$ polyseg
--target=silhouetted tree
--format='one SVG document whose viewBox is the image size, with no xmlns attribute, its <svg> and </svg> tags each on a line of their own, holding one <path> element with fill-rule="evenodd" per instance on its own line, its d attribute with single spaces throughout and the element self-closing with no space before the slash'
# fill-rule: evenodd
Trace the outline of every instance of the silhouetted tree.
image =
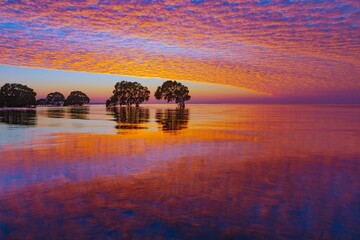
<svg viewBox="0 0 360 240">
<path fill-rule="evenodd" d="M 80 91 L 75 91 L 71 92 L 69 96 L 68 96 L 64 102 L 64 106 L 73 106 L 77 105 L 81 106 L 90 102 L 90 100 L 88 96 L 84 93 Z"/>
<path fill-rule="evenodd" d="M 155 98 L 158 100 L 164 98 L 168 103 L 174 101 L 178 104 L 180 108 L 185 108 L 185 101 L 187 101 L 191 99 L 188 88 L 182 84 L 178 82 L 169 80 L 169 81 L 164 82 L 161 86 L 158 87 L 155 93 Z"/>
<path fill-rule="evenodd" d="M 65 99 L 64 95 L 59 92 L 53 92 L 48 94 L 45 100 L 46 100 L 46 105 L 62 106 L 64 103 Z"/>
<path fill-rule="evenodd" d="M 142 86 L 140 83 L 136 82 L 120 81 L 122 82 L 117 82 L 114 87 L 113 94 L 106 102 L 106 106 L 110 106 L 120 104 L 121 107 L 123 105 L 130 106 L 133 104 L 135 104 L 137 108 L 139 105 L 145 101 L 148 101 L 150 96 L 150 92 L 147 87 Z"/>
<path fill-rule="evenodd" d="M 13 83 L 13 84 L 6 83 L 6 84 L 1 87 L 0 92 L 0 106 L 5 107 L 28 107 L 35 106 L 36 104 L 36 98 L 35 100 L 36 92 L 35 93 L 33 89 L 30 88 L 25 85 Z"/>
<path fill-rule="evenodd" d="M 46 105 L 46 99 L 42 98 L 37 100 L 36 101 L 36 105 Z"/>
<path fill-rule="evenodd" d="M 147 87 L 142 86 L 140 83 L 134 82 L 132 85 L 130 97 L 130 105 L 134 103 L 136 107 L 140 107 L 138 106 L 145 101 L 148 101 L 150 96 L 150 92 Z"/>
<path fill-rule="evenodd" d="M 0 107 L 4 107 L 5 105 L 5 100 L 3 94 L 0 93 Z"/>
<path fill-rule="evenodd" d="M 117 103 L 117 99 L 114 95 L 112 96 L 108 99 L 106 101 L 106 107 L 115 106 Z"/>
</svg>

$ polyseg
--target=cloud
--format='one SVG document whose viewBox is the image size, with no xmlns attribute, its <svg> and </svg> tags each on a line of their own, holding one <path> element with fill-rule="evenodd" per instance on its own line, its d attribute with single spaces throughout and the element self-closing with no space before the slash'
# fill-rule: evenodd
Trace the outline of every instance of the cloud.
<svg viewBox="0 0 360 240">
<path fill-rule="evenodd" d="M 176 0 L 166 1 L 145 0 L 139 1 L 122 0 L 80 1 L 48 1 L 13 0 L 0 2 L 0 63 L 13 65 L 116 74 L 218 83 L 241 87 L 275 95 L 324 95 L 338 90 L 343 93 L 349 90 L 360 89 L 360 31 L 359 27 L 360 13 L 360 6 L 357 0 L 308 1 L 300 0 L 285 1 L 281 0 L 263 1 L 180 1 Z"/>
</svg>

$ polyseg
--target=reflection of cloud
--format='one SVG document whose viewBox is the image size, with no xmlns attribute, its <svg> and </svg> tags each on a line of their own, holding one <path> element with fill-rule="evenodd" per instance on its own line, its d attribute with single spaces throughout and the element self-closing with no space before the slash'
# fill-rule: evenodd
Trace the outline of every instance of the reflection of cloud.
<svg viewBox="0 0 360 240">
<path fill-rule="evenodd" d="M 58 1 L 50 0 L 45 3 L 41 1 L 5 1 L 0 6 L 0 48 L 2 53 L 0 63 L 82 71 L 90 71 L 149 77 L 158 77 L 220 83 L 243 87 L 269 93 L 283 95 L 321 95 L 338 89 L 344 92 L 350 89 L 359 89 L 359 23 L 358 19 L 359 7 L 356 0 L 314 1 L 291 2 L 278 0 L 253 2 L 249 1 L 128 1 L 104 1 L 96 2 Z"/>
</svg>

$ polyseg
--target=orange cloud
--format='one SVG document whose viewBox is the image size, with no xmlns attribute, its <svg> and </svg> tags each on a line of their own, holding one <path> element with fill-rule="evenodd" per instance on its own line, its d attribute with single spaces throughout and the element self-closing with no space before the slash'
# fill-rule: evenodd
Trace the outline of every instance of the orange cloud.
<svg viewBox="0 0 360 240">
<path fill-rule="evenodd" d="M 359 4 L 356 0 L 314 1 L 299 2 L 283 1 L 166 1 L 52 1 L 6 1 L 0 5 L 0 27 L 2 33 L 0 37 L 0 63 L 13 65 L 116 74 L 218 83 L 246 88 L 274 95 L 324 95 L 338 91 L 345 93 L 349 90 L 360 89 L 360 68 Z"/>
</svg>

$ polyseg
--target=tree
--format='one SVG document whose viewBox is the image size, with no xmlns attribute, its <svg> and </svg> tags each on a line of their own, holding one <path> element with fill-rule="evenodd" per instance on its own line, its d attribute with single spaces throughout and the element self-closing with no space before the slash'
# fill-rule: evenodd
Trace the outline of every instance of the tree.
<svg viewBox="0 0 360 240">
<path fill-rule="evenodd" d="M 185 108 L 185 101 L 187 101 L 191 99 L 188 88 L 179 82 L 169 80 L 169 81 L 164 82 L 161 86 L 158 87 L 155 93 L 155 98 L 158 100 L 164 98 L 168 103 L 174 101 L 178 104 L 180 108 Z"/>
<path fill-rule="evenodd" d="M 36 101 L 36 105 L 44 105 L 42 106 L 46 105 L 46 99 L 42 98 L 37 100 Z"/>
<path fill-rule="evenodd" d="M 114 87 L 113 94 L 106 102 L 106 106 L 108 107 L 110 106 L 114 106 L 118 104 L 123 105 L 130 106 L 133 104 L 135 104 L 137 108 L 139 105 L 145 101 L 148 101 L 150 96 L 150 92 L 147 87 L 142 86 L 140 83 L 136 82 L 120 81 L 122 82 L 117 82 Z"/>
<path fill-rule="evenodd" d="M 106 101 L 106 107 L 115 106 L 117 103 L 117 99 L 114 95 L 112 96 L 108 99 Z"/>
<path fill-rule="evenodd" d="M 59 92 L 53 92 L 48 94 L 45 100 L 46 100 L 46 105 L 62 106 L 64 103 L 65 99 L 64 95 Z"/>
<path fill-rule="evenodd" d="M 0 93 L 0 107 L 4 107 L 5 105 L 5 100 L 3 94 Z"/>
<path fill-rule="evenodd" d="M 130 97 L 130 104 L 135 104 L 137 108 L 138 106 L 139 108 L 139 104 L 143 103 L 144 101 L 148 101 L 150 97 L 150 92 L 147 87 L 142 86 L 140 83 L 134 82 L 132 85 L 132 91 Z"/>
<path fill-rule="evenodd" d="M 68 96 L 64 102 L 64 106 L 68 106 L 70 105 L 72 106 L 77 105 L 82 106 L 82 105 L 90 102 L 90 100 L 88 96 L 84 93 L 80 91 L 74 91 L 72 92 L 71 92 L 69 96 Z"/>
<path fill-rule="evenodd" d="M 13 84 L 6 83 L 6 84 L 1 87 L 0 92 L 0 106 L 5 107 L 28 107 L 35 106 L 36 104 L 36 100 L 35 96 L 37 95 L 35 91 L 25 85 L 13 83 Z"/>
</svg>

